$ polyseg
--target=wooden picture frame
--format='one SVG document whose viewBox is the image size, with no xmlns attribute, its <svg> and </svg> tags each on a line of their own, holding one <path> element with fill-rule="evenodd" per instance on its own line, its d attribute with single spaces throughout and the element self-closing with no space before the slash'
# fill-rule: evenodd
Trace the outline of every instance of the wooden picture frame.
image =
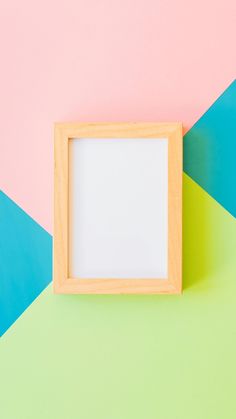
<svg viewBox="0 0 236 419">
<path fill-rule="evenodd" d="M 181 293 L 182 287 L 182 124 L 178 123 L 55 123 L 55 149 L 54 196 L 54 262 L 53 283 L 54 293 L 87 294 L 176 294 Z M 69 140 L 83 138 L 151 138 L 156 139 L 164 137 L 168 139 L 168 275 L 167 279 L 158 278 L 154 279 L 145 278 L 141 279 L 129 278 L 125 279 L 107 278 L 88 279 L 84 278 L 70 278 L 68 274 L 69 270 L 69 166 Z"/>
</svg>

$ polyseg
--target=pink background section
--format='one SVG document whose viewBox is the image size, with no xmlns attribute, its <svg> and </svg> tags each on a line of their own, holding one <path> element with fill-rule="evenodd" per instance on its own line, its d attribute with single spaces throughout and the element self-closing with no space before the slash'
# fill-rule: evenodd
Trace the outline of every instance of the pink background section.
<svg viewBox="0 0 236 419">
<path fill-rule="evenodd" d="M 1 147 L 0 176 L 2 189 L 47 230 L 52 232 L 53 172 L 53 122 L 59 121 L 183 121 L 186 131 L 195 122 L 230 83 L 235 75 L 236 60 L 235 49 L 235 0 L 177 0 L 173 1 L 163 0 L 43 0 L 39 1 L 25 0 L 1 0 L 0 25 L 1 76 L 0 83 Z"/>
</svg>

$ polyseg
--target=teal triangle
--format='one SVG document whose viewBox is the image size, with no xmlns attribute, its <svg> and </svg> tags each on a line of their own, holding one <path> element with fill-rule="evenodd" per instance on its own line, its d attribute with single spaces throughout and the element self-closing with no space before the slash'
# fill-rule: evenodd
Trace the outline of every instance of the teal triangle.
<svg viewBox="0 0 236 419">
<path fill-rule="evenodd" d="M 236 81 L 234 81 L 224 92 L 209 109 L 186 134 L 184 138 L 184 171 L 219 203 L 236 218 L 236 195 L 235 191 L 236 181 L 236 166 L 235 162 L 236 158 Z"/>
<path fill-rule="evenodd" d="M 52 239 L 49 233 L 48 233 L 18 206 L 2 192 L 0 190 L 0 336 L 4 333 L 50 282 L 52 277 Z"/>
</svg>

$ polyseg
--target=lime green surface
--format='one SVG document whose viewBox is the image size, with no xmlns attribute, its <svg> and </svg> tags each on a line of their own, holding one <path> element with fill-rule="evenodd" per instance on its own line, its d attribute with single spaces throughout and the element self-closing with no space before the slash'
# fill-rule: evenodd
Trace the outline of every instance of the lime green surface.
<svg viewBox="0 0 236 419">
<path fill-rule="evenodd" d="M 236 237 L 236 220 L 189 178 L 184 176 L 184 290 L 183 296 L 54 296 L 50 286 L 9 330 L 0 341 L 0 417 L 4 419 L 211 419 L 235 419 L 236 361 L 236 265 L 235 261 Z"/>
</svg>

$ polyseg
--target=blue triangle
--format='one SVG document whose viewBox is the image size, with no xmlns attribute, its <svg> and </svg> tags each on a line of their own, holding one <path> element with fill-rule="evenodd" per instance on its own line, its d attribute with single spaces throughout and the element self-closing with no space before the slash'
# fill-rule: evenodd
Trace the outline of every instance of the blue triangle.
<svg viewBox="0 0 236 419">
<path fill-rule="evenodd" d="M 236 94 L 236 81 L 234 81 L 224 92 L 209 109 L 187 133 L 184 138 L 184 171 L 187 174 L 213 197 L 219 203 L 236 218 L 236 195 L 235 191 L 236 187 Z"/>
<path fill-rule="evenodd" d="M 0 190 L 0 335 L 2 335 L 22 313 L 43 290 L 48 285 L 52 278 L 52 239 L 49 233 L 48 233 L 18 206 L 2 192 Z"/>
</svg>

